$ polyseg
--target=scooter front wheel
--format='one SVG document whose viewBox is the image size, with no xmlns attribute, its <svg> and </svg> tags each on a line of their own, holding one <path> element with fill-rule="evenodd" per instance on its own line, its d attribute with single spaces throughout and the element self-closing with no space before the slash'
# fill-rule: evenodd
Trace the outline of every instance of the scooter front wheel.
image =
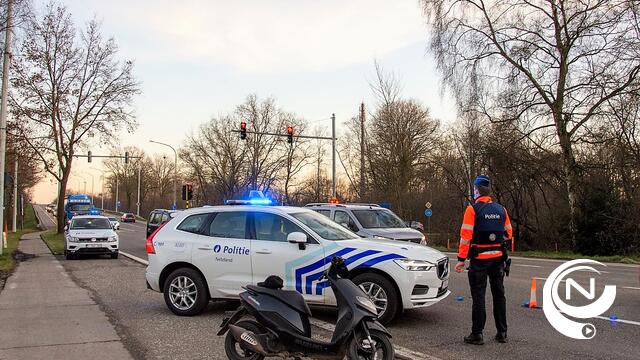
<svg viewBox="0 0 640 360">
<path fill-rule="evenodd" d="M 230 331 L 226 333 L 225 344 L 225 352 L 228 359 L 233 360 L 260 360 L 264 359 L 264 356 L 260 354 L 242 348 L 236 340 Z M 262 332 L 260 327 L 255 321 L 247 320 L 241 320 L 234 324 L 235 325 L 257 334 Z"/>
<path fill-rule="evenodd" d="M 382 332 L 375 330 L 370 330 L 371 339 L 375 343 L 375 347 L 374 351 L 370 351 L 366 350 L 365 341 L 369 340 L 361 336 L 355 336 L 348 345 L 347 354 L 347 358 L 350 360 L 393 360 L 395 356 L 393 346 L 388 336 Z"/>
</svg>

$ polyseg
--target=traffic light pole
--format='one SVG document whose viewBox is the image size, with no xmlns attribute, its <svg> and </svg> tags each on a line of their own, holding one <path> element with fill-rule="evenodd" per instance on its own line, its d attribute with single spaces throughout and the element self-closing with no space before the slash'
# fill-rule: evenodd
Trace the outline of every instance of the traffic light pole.
<svg viewBox="0 0 640 360">
<path fill-rule="evenodd" d="M 333 198 L 337 198 L 336 183 L 336 145 L 335 122 L 335 114 L 332 114 L 332 118 L 331 116 L 332 122 L 332 194 Z"/>
<path fill-rule="evenodd" d="M 332 137 L 311 136 L 305 135 L 296 135 L 275 133 L 265 132 L 260 132 L 244 130 L 231 130 L 231 132 L 241 133 L 248 134 L 254 134 L 275 136 L 280 137 L 289 137 L 306 139 L 325 140 L 332 140 L 332 197 L 336 197 L 337 193 L 336 188 L 336 141 L 335 114 L 332 114 L 331 118 L 332 122 Z"/>
</svg>

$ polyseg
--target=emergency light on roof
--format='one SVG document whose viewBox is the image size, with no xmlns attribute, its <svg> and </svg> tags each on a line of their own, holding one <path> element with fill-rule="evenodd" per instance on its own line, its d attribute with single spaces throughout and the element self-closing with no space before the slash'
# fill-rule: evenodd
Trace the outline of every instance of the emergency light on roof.
<svg viewBox="0 0 640 360">
<path fill-rule="evenodd" d="M 227 205 L 271 205 L 272 202 L 271 199 L 265 197 L 261 191 L 253 190 L 249 194 L 249 199 L 241 200 L 226 200 L 225 203 Z"/>
</svg>

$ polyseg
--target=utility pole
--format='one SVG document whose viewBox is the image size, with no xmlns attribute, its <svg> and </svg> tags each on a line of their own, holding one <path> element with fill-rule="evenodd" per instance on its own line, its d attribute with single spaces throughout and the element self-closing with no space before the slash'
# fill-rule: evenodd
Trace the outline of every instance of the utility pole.
<svg viewBox="0 0 640 360">
<path fill-rule="evenodd" d="M 115 211 L 117 214 L 118 210 L 118 198 L 119 188 L 118 175 L 117 173 L 115 174 L 116 178 L 116 185 L 115 202 Z"/>
<path fill-rule="evenodd" d="M 137 211 L 136 215 L 139 216 L 140 216 L 140 202 L 141 182 L 141 164 L 139 160 L 138 169 L 138 173 L 137 192 L 137 204 L 136 202 L 137 207 Z"/>
<path fill-rule="evenodd" d="M 336 197 L 337 196 L 336 185 L 336 144 L 335 113 L 333 113 L 331 117 L 332 123 L 332 197 Z"/>
<path fill-rule="evenodd" d="M 360 158 L 360 200 L 364 202 L 365 192 L 365 125 L 364 127 L 365 121 L 365 105 L 362 101 L 360 108 L 360 128 L 361 132 L 360 137 L 360 149 L 361 153 Z"/>
<path fill-rule="evenodd" d="M 11 58 L 12 31 L 13 13 L 13 0 L 8 0 L 7 5 L 7 17 L 5 38 L 3 62 L 3 69 L 1 90 L 2 94 L 0 102 L 1 109 L 0 110 L 0 229 L 4 229 L 4 210 L 5 196 L 4 188 L 5 184 L 4 179 L 5 168 L 7 124 L 8 87 Z M 0 245 L 0 252 L 2 248 L 2 245 Z"/>
<path fill-rule="evenodd" d="M 17 152 L 14 151 L 14 168 L 13 191 L 13 210 L 12 227 L 12 231 L 14 234 L 17 230 L 17 222 L 18 200 L 18 161 Z"/>
</svg>

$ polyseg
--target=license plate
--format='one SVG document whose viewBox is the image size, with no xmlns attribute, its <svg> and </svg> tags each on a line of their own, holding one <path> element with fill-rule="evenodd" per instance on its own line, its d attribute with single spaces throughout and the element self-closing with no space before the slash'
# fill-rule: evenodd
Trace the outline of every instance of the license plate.
<svg viewBox="0 0 640 360">
<path fill-rule="evenodd" d="M 448 280 L 446 280 L 442 282 L 442 284 L 441 288 L 443 289 L 448 287 Z"/>
<path fill-rule="evenodd" d="M 97 248 L 102 246 L 99 244 L 87 244 L 86 247 L 91 248 Z"/>
</svg>

